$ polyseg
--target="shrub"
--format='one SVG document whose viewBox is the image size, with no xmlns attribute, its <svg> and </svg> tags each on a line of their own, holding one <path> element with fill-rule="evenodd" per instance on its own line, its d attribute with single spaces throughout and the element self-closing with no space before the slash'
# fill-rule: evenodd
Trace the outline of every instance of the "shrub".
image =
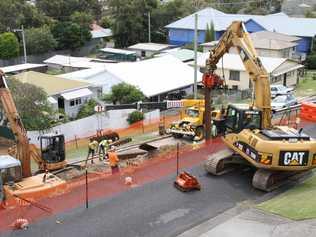
<svg viewBox="0 0 316 237">
<path fill-rule="evenodd" d="M 314 53 L 315 54 L 311 54 L 307 56 L 306 60 L 306 64 L 308 69 L 316 69 L 316 54 Z"/>
<path fill-rule="evenodd" d="M 6 33 L 4 33 L 0 34 L 0 58 L 3 59 L 9 59 L 15 57 L 19 55 L 19 43 L 17 38 L 14 33 L 8 32 Z"/>
<path fill-rule="evenodd" d="M 97 104 L 97 103 L 94 99 L 90 99 L 88 102 L 81 107 L 77 116 L 77 119 L 79 119 L 87 117 L 93 115 L 95 113 L 94 109 Z"/>
<path fill-rule="evenodd" d="M 127 120 L 129 124 L 132 124 L 136 122 L 144 120 L 144 113 L 139 111 L 133 111 L 133 112 L 129 114 Z"/>
</svg>

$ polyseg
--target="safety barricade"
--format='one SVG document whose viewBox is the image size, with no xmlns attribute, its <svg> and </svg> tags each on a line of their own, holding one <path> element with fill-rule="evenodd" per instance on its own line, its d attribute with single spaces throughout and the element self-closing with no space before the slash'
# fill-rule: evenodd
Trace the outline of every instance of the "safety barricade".
<svg viewBox="0 0 316 237">
<path fill-rule="evenodd" d="M 316 122 L 316 102 L 302 102 L 301 109 L 300 117 L 307 120 L 314 121 Z"/>
</svg>

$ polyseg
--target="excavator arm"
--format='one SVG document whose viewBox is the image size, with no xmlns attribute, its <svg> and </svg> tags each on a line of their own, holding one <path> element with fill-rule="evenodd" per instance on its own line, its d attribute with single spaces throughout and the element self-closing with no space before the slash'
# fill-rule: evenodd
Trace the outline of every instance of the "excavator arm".
<svg viewBox="0 0 316 237">
<path fill-rule="evenodd" d="M 27 136 L 27 132 L 24 127 L 21 119 L 17 111 L 13 98 L 9 89 L 7 85 L 4 73 L 0 69 L 0 98 L 3 109 L 8 120 L 10 125 L 10 127 L 15 136 L 17 145 L 17 149 L 16 154 L 17 158 L 21 161 L 22 167 L 22 173 L 23 177 L 27 177 L 31 176 L 30 159 L 30 150 L 29 141 Z"/>
<path fill-rule="evenodd" d="M 230 48 L 235 47 L 239 54 L 246 70 L 249 74 L 251 80 L 254 86 L 254 92 L 255 98 L 253 98 L 252 105 L 262 111 L 262 129 L 271 128 L 271 105 L 270 84 L 269 77 L 267 72 L 263 66 L 258 56 L 254 47 L 251 39 L 244 25 L 241 21 L 234 21 L 228 28 L 219 41 L 217 45 L 210 53 L 209 57 L 206 62 L 206 70 L 204 76 L 213 75 L 216 69 L 216 65 L 219 61 L 224 55 L 224 54 L 229 52 Z"/>
</svg>

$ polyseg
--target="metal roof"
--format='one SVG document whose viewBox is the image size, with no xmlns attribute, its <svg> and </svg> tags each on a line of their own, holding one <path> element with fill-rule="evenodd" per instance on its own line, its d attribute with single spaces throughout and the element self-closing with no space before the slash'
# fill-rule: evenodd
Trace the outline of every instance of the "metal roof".
<svg viewBox="0 0 316 237">
<path fill-rule="evenodd" d="M 187 29 L 194 30 L 194 14 L 198 14 L 198 30 L 206 30 L 206 26 L 212 22 L 214 23 L 214 27 L 216 31 L 222 31 L 226 29 L 233 21 L 242 21 L 246 22 L 250 20 L 253 20 L 264 28 L 269 31 L 275 31 L 281 33 L 290 35 L 311 37 L 315 36 L 316 32 L 316 18 L 294 18 L 290 17 L 283 13 L 266 15 L 256 15 L 234 14 L 226 14 L 215 9 L 211 8 L 207 8 L 193 14 L 183 18 L 170 24 L 166 26 L 166 28 Z"/>
<path fill-rule="evenodd" d="M 275 40 L 280 40 L 288 42 L 293 42 L 301 40 L 301 38 L 280 33 L 276 32 L 266 31 L 258 31 L 260 32 L 255 32 L 250 34 L 251 37 L 254 38 L 259 39 L 261 38 Z"/>
<path fill-rule="evenodd" d="M 107 37 L 111 37 L 113 35 L 111 29 L 103 29 L 99 30 L 96 30 L 90 31 L 92 36 L 92 39 L 103 38 Z"/>
<path fill-rule="evenodd" d="M 5 169 L 14 167 L 19 166 L 21 166 L 21 162 L 17 159 L 16 159 L 13 157 L 9 155 L 0 155 L 0 169 Z"/>
<path fill-rule="evenodd" d="M 16 72 L 20 71 L 33 69 L 41 67 L 45 67 L 48 65 L 42 64 L 34 64 L 27 63 L 23 64 L 19 64 L 5 67 L 0 68 L 6 73 L 9 73 Z"/>
<path fill-rule="evenodd" d="M 223 61 L 224 69 L 234 70 L 239 71 L 245 71 L 245 68 L 239 55 L 237 54 L 228 53 L 223 56 Z M 267 71 L 269 73 L 273 72 L 273 71 L 283 63 L 289 59 L 283 58 L 279 58 L 263 57 L 259 57 L 264 67 Z M 207 58 L 209 57 L 209 53 L 203 53 L 201 57 L 198 58 L 197 63 L 199 67 L 205 67 L 205 63 Z M 219 60 L 218 65 L 217 63 L 217 68 L 222 68 L 222 60 Z"/>
<path fill-rule="evenodd" d="M 167 44 L 148 43 L 139 43 L 128 47 L 128 49 L 135 50 L 142 50 L 147 51 L 158 52 L 169 48 L 171 46 Z"/>
<path fill-rule="evenodd" d="M 92 58 L 86 57 L 75 57 L 64 55 L 56 55 L 54 56 L 49 58 L 44 61 L 44 63 L 49 64 L 53 64 L 62 66 L 66 67 L 83 68 L 87 68 L 100 67 L 104 66 L 104 63 L 111 62 L 110 60 L 105 60 Z"/>
<path fill-rule="evenodd" d="M 260 38 L 253 38 L 253 44 L 256 49 L 261 49 L 278 50 L 285 49 L 294 47 L 298 45 L 299 44 L 294 42 L 290 42 L 279 40 L 270 39 Z"/>
<path fill-rule="evenodd" d="M 169 54 L 175 57 L 184 62 L 191 60 L 195 59 L 194 58 L 194 52 L 193 50 L 185 49 L 180 49 L 176 51 L 173 51 L 169 52 Z M 202 54 L 199 52 L 197 52 L 197 55 L 198 57 Z"/>
<path fill-rule="evenodd" d="M 13 79 L 14 78 L 24 83 L 28 83 L 39 87 L 43 89 L 49 96 L 58 94 L 63 93 L 67 91 L 70 91 L 88 87 L 92 85 L 86 82 L 74 80 L 69 80 L 59 77 L 47 74 L 37 72 L 29 71 L 27 72 L 21 73 L 13 76 Z"/>
<path fill-rule="evenodd" d="M 120 49 L 112 48 L 103 48 L 99 50 L 106 53 L 122 54 L 125 55 L 131 55 L 136 53 L 133 51 Z"/>
<path fill-rule="evenodd" d="M 69 100 L 77 98 L 84 97 L 91 95 L 92 93 L 88 88 L 85 88 L 81 89 L 73 91 L 62 93 L 61 95 L 65 100 Z"/>
<path fill-rule="evenodd" d="M 151 97 L 157 95 L 170 91 L 178 89 L 192 85 L 194 81 L 194 69 L 175 57 L 167 54 L 167 55 L 151 59 L 134 62 L 123 62 L 115 64 L 107 64 L 106 68 L 96 68 L 79 71 L 62 75 L 64 78 L 78 78 L 85 79 L 91 83 L 99 85 L 108 85 L 114 82 L 113 78 L 115 78 L 115 83 L 124 82 L 138 87 L 147 97 Z M 198 80 L 200 81 L 203 75 L 198 71 Z"/>
<path fill-rule="evenodd" d="M 108 65 L 107 71 L 119 79 L 127 83 L 138 87 L 147 97 L 151 97 L 157 95 L 170 91 L 186 87 L 193 84 L 194 80 L 194 69 L 173 56 L 169 55 L 137 62 L 126 62 L 115 64 Z M 201 81 L 202 77 L 202 73 L 198 72 L 198 80 Z"/>
</svg>

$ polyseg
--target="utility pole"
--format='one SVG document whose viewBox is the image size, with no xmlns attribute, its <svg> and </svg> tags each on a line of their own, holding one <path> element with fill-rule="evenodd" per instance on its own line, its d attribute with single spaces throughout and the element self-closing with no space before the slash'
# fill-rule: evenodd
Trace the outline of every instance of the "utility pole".
<svg viewBox="0 0 316 237">
<path fill-rule="evenodd" d="M 199 15 L 195 14 L 195 22 L 194 39 L 194 89 L 193 87 L 194 95 L 194 99 L 197 99 L 197 52 L 198 36 L 198 16 Z"/>
<path fill-rule="evenodd" d="M 25 38 L 24 27 L 22 24 L 21 29 L 13 29 L 14 32 L 21 32 L 22 36 L 22 40 L 24 53 L 24 63 L 27 63 L 27 58 L 26 47 Z"/>
<path fill-rule="evenodd" d="M 151 40 L 151 15 L 149 11 L 148 13 L 148 41 L 150 44 Z"/>
</svg>

